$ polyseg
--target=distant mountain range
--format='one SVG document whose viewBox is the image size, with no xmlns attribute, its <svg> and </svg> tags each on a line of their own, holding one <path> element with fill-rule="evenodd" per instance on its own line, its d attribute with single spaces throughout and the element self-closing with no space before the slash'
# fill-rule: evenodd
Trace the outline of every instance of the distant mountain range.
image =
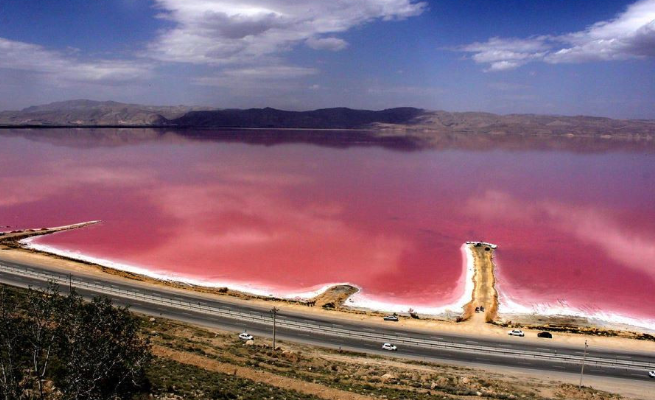
<svg viewBox="0 0 655 400">
<path fill-rule="evenodd" d="M 211 129 L 222 128 L 315 129 L 363 129 L 379 132 L 379 136 L 408 136 L 429 141 L 437 135 L 453 134 L 522 135 L 625 137 L 655 140 L 655 120 L 621 120 L 597 117 L 536 115 L 528 114 L 500 115 L 477 112 L 458 112 L 430 111 L 414 108 L 395 108 L 378 111 L 333 108 L 310 111 L 284 111 L 271 108 L 255 109 L 215 109 L 181 106 L 148 106 L 107 101 L 73 100 L 26 108 L 22 110 L 0 112 L 0 126 L 61 127 L 146 127 Z"/>
<path fill-rule="evenodd" d="M 150 126 L 159 124 L 161 120 L 176 119 L 192 111 L 203 110 L 208 108 L 180 106 L 150 106 L 122 103 L 111 101 L 72 100 L 29 107 L 19 111 L 10 111 L 0 112 L 0 125 L 22 126 L 26 125 L 37 126 Z"/>
</svg>

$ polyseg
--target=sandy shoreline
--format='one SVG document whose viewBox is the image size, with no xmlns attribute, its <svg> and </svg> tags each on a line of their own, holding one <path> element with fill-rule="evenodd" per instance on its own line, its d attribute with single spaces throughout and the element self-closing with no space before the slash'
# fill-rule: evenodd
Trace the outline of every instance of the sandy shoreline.
<svg viewBox="0 0 655 400">
<path fill-rule="evenodd" d="M 201 287 L 188 283 L 157 279 L 134 272 L 122 271 L 87 261 L 78 261 L 69 258 L 24 248 L 17 241 L 49 233 L 45 231 L 28 230 L 22 233 L 15 233 L 12 237 L 0 236 L 0 260 L 16 261 L 48 267 L 61 272 L 83 274 L 100 274 L 106 279 L 128 279 L 146 287 L 150 286 L 165 287 L 171 290 L 193 291 L 201 295 L 214 296 L 221 295 L 225 300 L 234 302 L 247 301 L 269 307 L 275 302 L 286 308 L 305 313 L 329 313 L 331 317 L 360 320 L 372 323 L 379 323 L 382 312 L 352 307 L 347 300 L 358 293 L 359 288 L 349 285 L 326 286 L 306 294 L 313 294 L 312 300 L 302 299 L 276 298 L 269 295 L 259 296 L 219 287 Z M 465 277 L 468 283 L 464 295 L 460 299 L 462 305 L 468 307 L 477 304 L 484 304 L 487 312 L 474 315 L 475 323 L 453 323 L 456 319 L 461 321 L 466 319 L 446 315 L 429 317 L 425 314 L 420 314 L 420 319 L 402 318 L 398 325 L 411 328 L 463 334 L 467 333 L 479 335 L 506 336 L 507 321 L 504 316 L 489 325 L 486 320 L 489 310 L 493 310 L 493 304 L 489 303 L 490 299 L 497 301 L 495 282 L 492 275 L 482 274 L 481 267 L 493 272 L 492 252 L 487 252 L 488 258 L 481 257 L 484 247 L 475 250 L 474 243 L 461 248 L 467 256 Z M 582 338 L 590 337 L 611 348 L 632 348 L 637 343 L 651 347 L 655 352 L 655 342 L 634 341 L 635 338 L 650 339 L 645 335 L 635 332 L 631 327 L 595 326 L 590 321 L 579 318 L 568 321 L 542 316 L 526 315 L 521 318 L 521 326 L 528 329 L 547 329 L 562 332 L 557 334 L 558 340 L 577 343 Z M 61 227 L 49 231 L 53 233 L 90 224 L 86 223 Z M 318 307 L 307 307 L 308 303 Z M 463 302 L 466 295 L 470 300 Z M 482 276 L 487 276 L 482 280 L 478 279 Z M 514 325 L 519 320 L 513 319 Z"/>
</svg>

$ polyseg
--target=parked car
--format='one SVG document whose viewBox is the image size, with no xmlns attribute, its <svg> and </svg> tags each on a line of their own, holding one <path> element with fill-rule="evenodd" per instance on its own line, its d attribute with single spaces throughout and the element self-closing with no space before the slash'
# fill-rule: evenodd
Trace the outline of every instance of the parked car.
<svg viewBox="0 0 655 400">
<path fill-rule="evenodd" d="M 543 338 L 551 338 L 553 337 L 551 333 L 549 332 L 539 332 L 537 335 L 538 337 Z"/>
<path fill-rule="evenodd" d="M 524 337 L 525 335 L 523 331 L 518 329 L 514 329 L 510 331 L 507 333 L 511 336 L 515 336 Z"/>
<path fill-rule="evenodd" d="M 247 340 L 254 340 L 254 337 L 250 334 L 246 333 L 248 332 L 244 332 L 238 335 L 241 340 L 249 341 Z"/>
<path fill-rule="evenodd" d="M 389 351 L 397 351 L 397 347 L 396 346 L 389 343 L 385 343 L 382 345 L 382 349 Z"/>
<path fill-rule="evenodd" d="M 654 378 L 655 378 L 655 370 L 650 371 L 648 373 L 649 377 Z"/>
<path fill-rule="evenodd" d="M 399 320 L 399 318 L 395 315 L 388 315 L 383 318 L 384 321 L 391 321 L 398 322 Z"/>
</svg>

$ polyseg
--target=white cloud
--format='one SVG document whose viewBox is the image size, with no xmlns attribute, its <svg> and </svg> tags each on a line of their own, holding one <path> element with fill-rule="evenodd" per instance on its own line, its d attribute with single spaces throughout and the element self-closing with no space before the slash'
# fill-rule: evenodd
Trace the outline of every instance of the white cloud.
<svg viewBox="0 0 655 400">
<path fill-rule="evenodd" d="M 344 48 L 348 43 L 340 39 L 324 36 L 347 31 L 353 27 L 378 19 L 385 20 L 401 19 L 418 15 L 426 8 L 426 3 L 410 0 L 310 0 L 300 1 L 278 0 L 241 0 L 237 2 L 230 0 L 155 0 L 161 11 L 160 17 L 173 21 L 174 27 L 163 32 L 155 42 L 150 45 L 148 55 L 159 60 L 214 65 L 254 62 L 263 57 L 274 56 L 289 49 L 301 42 L 318 49 L 337 50 Z"/>
<path fill-rule="evenodd" d="M 344 49 L 348 46 L 347 42 L 341 39 L 333 37 L 328 37 L 326 38 L 311 38 L 307 39 L 306 44 L 311 48 L 317 50 L 321 50 L 338 51 Z"/>
<path fill-rule="evenodd" d="M 516 68 L 536 59 L 542 58 L 546 54 L 548 47 L 545 42 L 547 38 L 543 37 L 528 39 L 507 39 L 494 37 L 483 43 L 474 43 L 466 46 L 461 50 L 475 54 L 471 57 L 477 63 L 489 65 L 488 71 L 499 71 Z"/>
<path fill-rule="evenodd" d="M 121 60 L 103 60 L 81 61 L 71 54 L 50 50 L 38 45 L 0 38 L 0 69 L 9 69 L 36 73 L 43 76 L 53 83 L 93 82 L 98 83 L 128 81 L 148 77 L 151 68 L 141 63 Z"/>
<path fill-rule="evenodd" d="M 376 86 L 367 88 L 367 93 L 375 95 L 386 95 L 390 94 L 404 96 L 402 95 L 411 96 L 434 96 L 439 95 L 444 93 L 444 89 L 438 87 L 422 86 Z"/>
<path fill-rule="evenodd" d="M 228 77 L 235 78 L 264 79 L 268 79 L 272 78 L 277 79 L 287 79 L 316 74 L 318 70 L 311 68 L 309 68 L 279 65 L 277 66 L 257 67 L 233 69 L 223 71 L 223 74 Z"/>
<path fill-rule="evenodd" d="M 612 20 L 598 22 L 581 31 L 558 36 L 539 36 L 526 39 L 508 38 L 492 38 L 486 42 L 464 46 L 461 50 L 473 54 L 472 58 L 476 63 L 488 65 L 487 71 L 498 71 L 514 69 L 533 61 L 540 61 L 552 64 L 618 60 L 649 57 L 655 57 L 655 0 L 640 0 L 630 6 Z"/>
<path fill-rule="evenodd" d="M 501 81 L 497 82 L 491 82 L 486 86 L 491 89 L 502 92 L 512 92 L 524 90 L 531 88 L 531 86 L 523 84 L 508 82 L 504 82 Z"/>
<path fill-rule="evenodd" d="M 319 72 L 317 69 L 282 65 L 273 65 L 275 66 L 239 68 L 223 70 L 217 76 L 208 76 L 197 78 L 193 82 L 196 84 L 205 86 L 232 87 L 258 85 L 263 81 L 280 81 L 298 78 L 313 75 Z"/>
<path fill-rule="evenodd" d="M 229 0 L 153 0 L 159 17 L 167 22 L 166 27 L 139 53 L 123 59 L 106 59 L 90 58 L 77 48 L 54 50 L 40 45 L 9 40 L 0 38 L 0 79 L 6 87 L 11 84 L 10 80 L 22 82 L 34 78 L 34 87 L 74 88 L 78 96 L 89 97 L 102 84 L 103 93 L 116 87 L 122 82 L 136 83 L 155 74 L 155 70 L 170 63 L 186 63 L 200 65 L 184 74 L 196 85 L 228 87 L 234 90 L 255 92 L 265 86 L 276 90 L 302 87 L 307 89 L 307 82 L 298 87 L 304 77 L 318 73 L 316 69 L 285 64 L 280 56 L 298 46 L 304 46 L 323 51 L 338 51 L 348 47 L 348 42 L 336 36 L 355 27 L 374 21 L 400 20 L 421 14 L 428 4 L 420 0 Z"/>
</svg>

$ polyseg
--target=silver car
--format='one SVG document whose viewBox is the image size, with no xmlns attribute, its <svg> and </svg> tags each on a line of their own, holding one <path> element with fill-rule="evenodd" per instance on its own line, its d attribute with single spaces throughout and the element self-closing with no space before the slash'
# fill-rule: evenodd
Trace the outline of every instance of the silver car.
<svg viewBox="0 0 655 400">
<path fill-rule="evenodd" d="M 382 345 L 382 349 L 389 351 L 397 351 L 397 347 L 396 346 L 389 343 L 385 343 Z"/>
</svg>

